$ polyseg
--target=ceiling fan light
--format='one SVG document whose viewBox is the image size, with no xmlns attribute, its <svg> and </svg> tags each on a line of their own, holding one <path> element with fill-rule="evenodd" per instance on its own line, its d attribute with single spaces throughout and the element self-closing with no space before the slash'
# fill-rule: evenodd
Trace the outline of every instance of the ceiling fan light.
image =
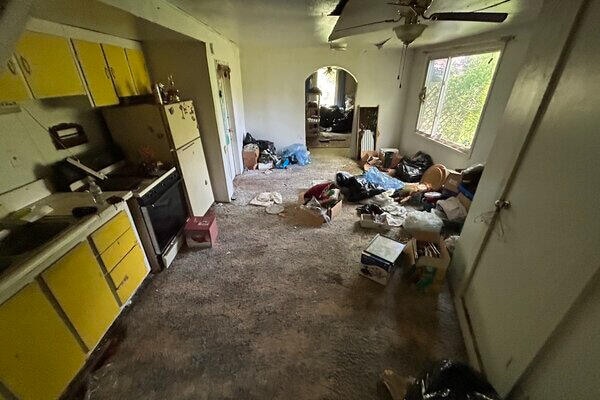
<svg viewBox="0 0 600 400">
<path fill-rule="evenodd" d="M 427 25 L 419 23 L 414 24 L 405 24 L 399 25 L 393 28 L 396 35 L 405 45 L 409 45 L 411 43 L 422 34 L 425 29 L 426 29 Z"/>
</svg>

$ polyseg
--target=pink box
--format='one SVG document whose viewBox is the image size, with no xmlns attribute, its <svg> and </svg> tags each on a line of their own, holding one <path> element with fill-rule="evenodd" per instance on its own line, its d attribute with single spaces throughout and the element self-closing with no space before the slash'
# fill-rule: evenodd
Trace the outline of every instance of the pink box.
<svg viewBox="0 0 600 400">
<path fill-rule="evenodd" d="M 186 241 L 188 247 L 210 247 L 217 242 L 218 229 L 215 214 L 209 211 L 205 216 L 201 217 L 196 216 L 188 218 L 184 230 Z"/>
</svg>

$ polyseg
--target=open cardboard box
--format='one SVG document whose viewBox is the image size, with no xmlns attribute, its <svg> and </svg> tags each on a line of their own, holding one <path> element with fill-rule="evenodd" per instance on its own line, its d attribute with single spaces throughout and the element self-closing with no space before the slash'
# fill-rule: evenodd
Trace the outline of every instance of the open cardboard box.
<svg viewBox="0 0 600 400">
<path fill-rule="evenodd" d="M 453 170 L 449 169 L 447 170 L 448 174 L 443 184 L 443 188 L 450 191 L 454 193 L 458 193 L 459 191 L 458 187 L 462 181 L 462 175 L 460 172 Z"/>
<path fill-rule="evenodd" d="M 411 280 L 416 276 L 419 280 L 416 284 L 417 288 L 427 293 L 438 293 L 443 287 L 450 260 L 450 256 L 447 249 L 444 241 L 438 233 L 424 232 L 414 232 L 413 237 L 407 244 L 404 250 L 404 261 L 410 272 Z M 441 253 L 439 257 L 422 256 L 418 256 L 417 251 L 417 244 L 422 241 L 435 243 Z"/>
<path fill-rule="evenodd" d="M 298 207 L 299 213 L 304 223 L 311 226 L 319 227 L 326 222 L 322 215 L 312 210 L 308 209 L 304 207 Z M 327 209 L 326 214 L 329 218 L 331 222 L 332 221 L 339 216 L 342 210 L 342 201 L 341 199 L 331 207 Z M 299 203 L 304 205 L 304 197 L 305 191 L 302 191 L 299 195 Z"/>
</svg>

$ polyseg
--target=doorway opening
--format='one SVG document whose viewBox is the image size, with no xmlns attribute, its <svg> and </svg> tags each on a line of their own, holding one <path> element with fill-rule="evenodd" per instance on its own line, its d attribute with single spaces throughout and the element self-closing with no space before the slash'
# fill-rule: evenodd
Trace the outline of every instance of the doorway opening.
<svg viewBox="0 0 600 400">
<path fill-rule="evenodd" d="M 220 101 L 220 105 L 225 133 L 225 150 L 226 156 L 225 161 L 228 178 L 228 185 L 233 192 L 233 180 L 242 170 L 240 159 L 235 155 L 240 154 L 237 147 L 237 138 L 232 94 L 230 77 L 231 71 L 228 65 L 217 63 L 217 78 Z"/>
<path fill-rule="evenodd" d="M 344 69 L 333 66 L 321 67 L 305 80 L 305 128 L 307 148 L 314 148 L 324 147 L 329 148 L 350 148 L 353 128 L 355 101 L 357 90 L 357 82 L 353 75 Z"/>
</svg>

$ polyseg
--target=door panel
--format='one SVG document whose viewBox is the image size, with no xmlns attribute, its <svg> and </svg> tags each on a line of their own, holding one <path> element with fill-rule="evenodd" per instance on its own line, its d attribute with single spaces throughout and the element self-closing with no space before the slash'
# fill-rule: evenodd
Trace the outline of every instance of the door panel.
<svg viewBox="0 0 600 400">
<path fill-rule="evenodd" d="M 100 44 L 81 40 L 72 39 L 73 44 L 91 96 L 95 106 L 104 106 L 120 103 L 114 87 L 110 73 L 109 68 L 107 64 Z"/>
<path fill-rule="evenodd" d="M 93 349 L 113 322 L 119 312 L 119 307 L 88 242 L 86 241 L 81 243 L 69 252 L 42 274 L 43 279 L 88 348 Z"/>
<path fill-rule="evenodd" d="M 593 165 L 597 165 L 597 152 L 590 149 L 600 149 L 600 135 L 590 134 L 597 130 L 597 111 L 600 107 L 600 80 L 587 78 L 595 75 L 600 57 L 600 41 L 587 39 L 600 37 L 600 28 L 594 20 L 600 12 L 600 7 L 596 5 L 594 11 L 586 14 L 548 107 L 528 146 L 506 198 L 512 203 L 511 208 L 501 212 L 500 219 L 482 254 L 478 267 L 465 294 L 465 302 L 486 374 L 502 396 L 506 395 L 540 350 L 599 267 L 600 211 L 598 207 L 585 205 L 585 200 L 596 198 L 600 181 Z"/>
<path fill-rule="evenodd" d="M 18 61 L 35 98 L 43 98 L 76 95 L 84 95 L 85 91 L 77 69 L 68 39 L 62 37 L 41 33 L 26 31 L 19 40 L 16 47 Z"/>
<path fill-rule="evenodd" d="M 57 399 L 85 362 L 85 354 L 73 335 L 68 329 L 42 291 L 38 283 L 31 283 L 0 306 L 0 359 L 0 380 L 20 399 Z"/>
<path fill-rule="evenodd" d="M 198 124 L 196 117 L 193 103 L 188 101 L 177 103 L 164 106 L 164 114 L 169 131 L 170 130 L 173 142 L 174 148 L 177 149 L 199 137 Z"/>
<path fill-rule="evenodd" d="M 151 86 L 151 82 L 149 74 L 146 65 L 144 55 L 142 51 L 137 49 L 125 49 L 126 53 L 129 64 L 133 77 L 138 94 L 148 94 L 152 92 Z"/>
<path fill-rule="evenodd" d="M 214 201 L 213 193 L 201 139 L 199 138 L 177 151 L 178 161 L 186 190 L 186 196 L 192 212 L 194 216 L 203 216 L 208 210 Z"/>
<path fill-rule="evenodd" d="M 23 76 L 18 64 L 12 55 L 8 60 L 5 67 L 0 73 L 0 101 L 15 102 L 29 99 L 31 97 L 28 90 Z"/>
<path fill-rule="evenodd" d="M 112 77 L 117 94 L 120 97 L 124 97 L 133 96 L 137 94 L 134 82 L 129 66 L 125 52 L 125 49 L 117 46 L 106 44 L 101 44 L 102 48 L 109 66 Z"/>
</svg>

